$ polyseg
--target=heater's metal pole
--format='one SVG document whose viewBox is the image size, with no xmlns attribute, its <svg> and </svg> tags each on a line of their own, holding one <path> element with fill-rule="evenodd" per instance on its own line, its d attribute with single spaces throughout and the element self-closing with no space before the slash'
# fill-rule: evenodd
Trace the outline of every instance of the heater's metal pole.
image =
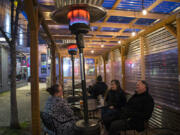
<svg viewBox="0 0 180 135">
<path fill-rule="evenodd" d="M 80 63 L 81 79 L 82 86 L 83 96 L 83 104 L 84 114 L 84 118 L 85 124 L 89 124 L 88 113 L 88 108 L 87 99 L 86 88 L 86 84 L 85 69 L 84 56 L 83 52 L 84 44 L 83 34 L 77 34 L 76 37 L 76 41 L 79 49 Z"/>
<path fill-rule="evenodd" d="M 74 83 L 74 55 L 72 53 L 71 57 L 72 63 L 72 88 L 73 96 L 75 96 L 75 92 Z"/>
</svg>

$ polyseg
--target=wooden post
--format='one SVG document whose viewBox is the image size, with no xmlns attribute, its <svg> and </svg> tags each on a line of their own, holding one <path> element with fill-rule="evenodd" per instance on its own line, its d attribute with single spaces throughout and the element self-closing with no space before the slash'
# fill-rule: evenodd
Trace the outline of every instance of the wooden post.
<svg viewBox="0 0 180 135">
<path fill-rule="evenodd" d="M 62 71 L 61 69 L 62 75 L 62 85 L 64 85 L 64 74 L 63 69 L 64 71 L 63 66 L 63 57 L 61 57 L 61 63 Z"/>
<path fill-rule="evenodd" d="M 122 69 L 121 74 L 122 72 L 122 87 L 124 91 L 125 89 L 125 46 L 121 46 L 121 61 Z"/>
<path fill-rule="evenodd" d="M 38 8 L 33 5 L 33 1 L 29 0 L 25 0 L 27 1 L 24 1 L 24 9 L 27 15 L 29 24 L 30 32 L 30 49 L 31 73 L 31 102 L 32 120 L 32 135 L 40 135 L 41 128 L 40 123 L 40 109 L 39 92 L 39 69 L 38 48 L 38 33 L 41 20 L 38 15 L 39 15 Z"/>
<path fill-rule="evenodd" d="M 141 36 L 140 38 L 140 42 L 141 56 L 141 80 L 145 80 L 145 61 L 144 52 L 145 38 Z"/>
<path fill-rule="evenodd" d="M 26 0 L 24 4 L 25 10 L 27 14 L 29 23 L 30 33 L 30 49 L 31 73 L 31 102 L 32 120 L 32 135 L 40 135 L 41 128 L 40 123 L 40 109 L 39 92 L 39 69 L 38 48 L 38 34 L 40 23 L 40 19 L 38 19 L 38 10 L 37 6 L 36 9 L 33 5 L 32 1 L 28 0 L 30 1 Z"/>
<path fill-rule="evenodd" d="M 108 81 L 106 79 L 106 61 L 105 57 L 103 57 L 104 69 L 104 82 Z"/>
<path fill-rule="evenodd" d="M 95 58 L 95 78 L 96 80 L 98 73 L 97 75 L 97 70 L 98 62 L 97 58 Z"/>
<path fill-rule="evenodd" d="M 58 61 L 59 59 L 58 65 L 59 63 L 59 84 L 63 83 L 62 82 L 62 78 L 61 67 L 61 57 L 59 52 Z"/>
<path fill-rule="evenodd" d="M 178 47 L 178 76 L 179 84 L 178 82 L 179 90 L 179 96 L 180 94 L 180 14 L 178 14 L 176 19 L 177 29 L 177 33 Z M 180 101 L 180 100 L 179 99 L 179 101 Z"/>
<path fill-rule="evenodd" d="M 51 47 L 51 65 L 52 63 L 51 68 L 51 85 L 57 84 L 56 83 L 56 56 L 55 47 L 53 44 Z"/>
</svg>

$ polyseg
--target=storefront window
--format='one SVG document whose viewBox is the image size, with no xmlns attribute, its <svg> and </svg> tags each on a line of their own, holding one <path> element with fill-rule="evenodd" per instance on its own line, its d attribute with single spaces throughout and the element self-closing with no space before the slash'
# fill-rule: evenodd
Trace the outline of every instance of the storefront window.
<svg viewBox="0 0 180 135">
<path fill-rule="evenodd" d="M 94 59 L 90 58 L 85 58 L 85 67 L 86 75 L 89 76 L 94 76 L 95 74 L 95 63 Z M 63 59 L 63 69 L 64 77 L 68 77 L 72 76 L 72 63 L 71 58 L 67 57 Z M 74 72 L 75 76 L 80 76 L 80 62 L 78 58 L 75 59 L 74 68 Z"/>
</svg>

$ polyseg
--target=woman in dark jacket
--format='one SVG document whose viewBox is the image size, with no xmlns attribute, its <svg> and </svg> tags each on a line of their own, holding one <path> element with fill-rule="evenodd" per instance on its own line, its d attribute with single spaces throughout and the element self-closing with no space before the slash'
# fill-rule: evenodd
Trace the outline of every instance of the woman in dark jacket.
<svg viewBox="0 0 180 135">
<path fill-rule="evenodd" d="M 117 80 L 112 80 L 111 83 L 111 89 L 109 90 L 105 99 L 105 106 L 106 106 L 102 111 L 102 118 L 106 127 L 106 129 L 108 129 L 110 125 L 110 121 L 107 120 L 111 117 L 117 116 L 121 109 L 121 108 L 125 106 L 126 104 L 126 98 L 125 94 L 120 85 L 120 82 Z"/>
<path fill-rule="evenodd" d="M 48 113 L 50 115 L 58 121 L 60 122 L 55 123 L 56 130 L 57 128 L 58 130 L 58 135 L 72 135 L 74 134 L 74 130 L 75 120 L 74 114 L 72 110 L 66 101 L 62 97 L 63 93 L 62 90 L 62 86 L 57 84 L 53 86 L 52 87 L 47 89 L 47 90 L 51 96 L 50 96 L 46 102 L 44 110 L 44 112 Z"/>
</svg>

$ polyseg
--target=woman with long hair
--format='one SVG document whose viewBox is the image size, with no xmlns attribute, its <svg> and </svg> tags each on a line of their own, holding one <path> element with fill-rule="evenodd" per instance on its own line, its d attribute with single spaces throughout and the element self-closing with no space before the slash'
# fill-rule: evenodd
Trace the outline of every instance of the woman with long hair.
<svg viewBox="0 0 180 135">
<path fill-rule="evenodd" d="M 126 98 L 125 94 L 120 85 L 120 84 L 119 80 L 112 80 L 111 83 L 111 88 L 108 92 L 106 97 L 105 98 L 105 107 L 102 111 L 102 118 L 103 120 L 107 130 L 109 129 L 111 121 L 112 118 L 113 120 L 113 117 L 117 116 L 123 106 L 124 107 L 126 104 Z"/>
<path fill-rule="evenodd" d="M 57 131 L 59 135 L 72 135 L 74 134 L 74 130 L 75 120 L 74 114 L 72 110 L 68 104 L 65 99 L 62 98 L 63 94 L 63 89 L 61 84 L 59 85 L 56 84 L 46 90 L 49 92 L 50 96 L 46 102 L 44 110 L 44 112 L 48 114 L 60 122 L 55 123 L 55 127 L 59 130 Z"/>
</svg>

